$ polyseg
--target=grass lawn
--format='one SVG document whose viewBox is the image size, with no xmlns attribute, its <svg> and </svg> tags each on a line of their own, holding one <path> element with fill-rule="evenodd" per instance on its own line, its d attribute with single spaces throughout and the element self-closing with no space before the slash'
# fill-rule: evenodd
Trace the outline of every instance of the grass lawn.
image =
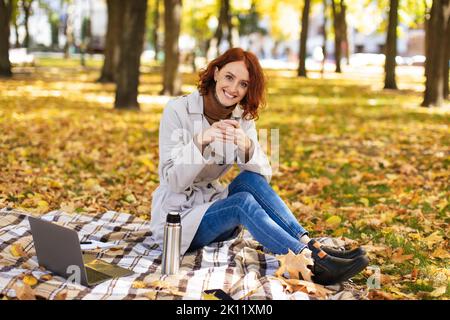
<svg viewBox="0 0 450 320">
<path fill-rule="evenodd" d="M 449 238 L 449 172 L 450 157 L 449 106 L 438 110 L 420 108 L 423 86 L 423 69 L 398 68 L 399 91 L 382 91 L 383 77 L 381 69 L 367 68 L 347 71 L 343 75 L 310 73 L 310 79 L 298 79 L 291 70 L 268 70 L 268 106 L 261 112 L 257 127 L 279 133 L 279 160 L 271 183 L 305 227 L 311 231 L 312 236 L 333 236 L 354 239 L 368 250 L 372 266 L 381 270 L 381 288 L 373 293 L 373 297 L 436 299 L 450 299 Z M 101 63 L 88 60 L 86 69 L 79 66 L 79 61 L 56 59 L 42 59 L 36 67 L 16 68 L 13 80 L 0 79 L 0 207 L 9 206 L 37 213 L 44 213 L 57 208 L 90 214 L 111 210 L 126 212 L 150 219 L 151 192 L 158 186 L 158 128 L 162 109 L 170 97 L 158 96 L 162 81 L 159 68 L 149 64 L 143 68 L 140 89 L 141 112 L 113 110 L 114 85 L 96 83 Z M 196 74 L 184 73 L 183 77 L 183 92 L 188 93 L 195 89 Z M 356 283 L 365 284 L 373 271 L 368 270 L 354 279 Z M 239 171 L 235 168 L 226 175 L 224 182 L 229 182 Z"/>
</svg>

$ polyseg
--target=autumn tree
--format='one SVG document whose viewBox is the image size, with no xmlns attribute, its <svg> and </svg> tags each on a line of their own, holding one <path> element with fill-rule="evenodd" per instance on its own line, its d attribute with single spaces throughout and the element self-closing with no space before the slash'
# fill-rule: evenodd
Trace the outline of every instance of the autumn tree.
<svg viewBox="0 0 450 320">
<path fill-rule="evenodd" d="M 343 0 L 331 0 L 331 5 L 333 16 L 333 23 L 335 39 L 335 49 L 334 47 L 335 54 L 336 72 L 342 72 L 341 68 L 342 48 L 344 43 L 348 51 L 347 31 L 346 18 L 346 6 Z"/>
<path fill-rule="evenodd" d="M 301 30 L 299 46 L 299 57 L 298 76 L 303 77 L 307 77 L 306 70 L 306 66 L 307 44 L 308 29 L 309 21 L 309 14 L 310 10 L 311 0 L 305 0 L 304 3 L 301 20 Z"/>
<path fill-rule="evenodd" d="M 9 50 L 10 46 L 9 42 L 10 30 L 10 21 L 12 13 L 13 1 L 11 0 L 0 0 L 0 76 L 5 77 L 12 77 L 11 64 L 9 58 Z"/>
<path fill-rule="evenodd" d="M 123 0 L 107 0 L 107 14 L 108 18 L 104 54 L 104 59 L 100 77 L 99 77 L 98 81 L 103 83 L 114 82 L 117 69 L 120 51 L 120 39 L 122 31 L 124 8 Z"/>
<path fill-rule="evenodd" d="M 162 94 L 167 95 L 177 95 L 181 93 L 181 81 L 179 73 L 179 50 L 178 41 L 180 32 L 181 16 L 182 5 L 181 4 L 181 0 L 164 0 L 164 26 L 165 30 L 164 43 L 164 51 L 165 55 L 163 71 L 163 85 Z"/>
<path fill-rule="evenodd" d="M 325 66 L 327 55 L 327 17 L 328 7 L 327 0 L 323 0 L 323 41 L 322 50 L 323 56 L 321 73 L 324 74 L 325 70 Z"/>
<path fill-rule="evenodd" d="M 23 45 L 25 46 L 23 47 L 29 48 L 30 44 L 29 19 L 32 13 L 31 9 L 33 2 L 33 0 L 21 0 L 21 5 L 24 16 L 24 17 L 25 37 Z"/>
<path fill-rule="evenodd" d="M 155 1 L 152 13 L 149 17 L 152 20 L 147 24 L 151 24 L 152 28 L 151 27 L 151 32 L 149 32 L 150 36 L 150 40 L 153 44 L 155 56 L 155 60 L 158 60 L 159 48 L 159 39 L 158 32 L 160 24 L 160 0 L 155 0 Z"/>
<path fill-rule="evenodd" d="M 399 0 L 390 0 L 389 13 L 389 23 L 387 33 L 386 48 L 385 57 L 385 82 L 384 89 L 397 89 L 397 86 L 395 76 L 396 63 L 397 49 L 397 34 L 398 18 L 398 14 Z"/>
<path fill-rule="evenodd" d="M 438 107 L 442 105 L 445 99 L 448 99 L 448 87 L 449 57 L 449 38 L 450 30 L 449 26 L 450 12 L 450 0 L 434 0 L 432 4 L 429 18 L 426 29 L 426 58 L 425 73 L 426 79 L 423 106 L 427 107 L 436 106 Z"/>
<path fill-rule="evenodd" d="M 218 24 L 216 30 L 212 39 L 210 39 L 207 50 L 210 48 L 213 43 L 215 43 L 217 50 L 217 55 L 220 55 L 220 44 L 224 36 L 226 36 L 226 39 L 229 45 L 229 48 L 233 47 L 232 40 L 232 31 L 233 25 L 232 25 L 230 0 L 220 0 L 219 13 Z"/>
<path fill-rule="evenodd" d="M 123 26 L 120 38 L 120 50 L 117 74 L 116 85 L 115 108 L 122 109 L 139 109 L 139 105 L 137 100 L 140 71 L 140 58 L 142 53 L 144 41 L 147 6 L 147 0 L 135 0 L 131 1 L 123 1 Z"/>
</svg>

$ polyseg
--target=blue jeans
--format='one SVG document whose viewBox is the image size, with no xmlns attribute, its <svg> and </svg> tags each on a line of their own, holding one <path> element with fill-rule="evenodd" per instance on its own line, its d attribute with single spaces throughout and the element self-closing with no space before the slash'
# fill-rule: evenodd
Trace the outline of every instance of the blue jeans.
<svg viewBox="0 0 450 320">
<path fill-rule="evenodd" d="M 248 171 L 243 171 L 235 178 L 229 186 L 229 194 L 227 198 L 219 200 L 212 204 L 205 213 L 198 229 L 190 246 L 189 250 L 195 250 L 214 242 L 224 241 L 232 237 L 238 227 L 242 226 L 246 228 L 255 239 L 270 251 L 276 254 L 286 254 L 290 248 L 296 254 L 304 249 L 306 245 L 298 241 L 300 237 L 308 233 L 300 224 L 287 206 L 271 187 L 264 177 L 256 173 Z"/>
</svg>

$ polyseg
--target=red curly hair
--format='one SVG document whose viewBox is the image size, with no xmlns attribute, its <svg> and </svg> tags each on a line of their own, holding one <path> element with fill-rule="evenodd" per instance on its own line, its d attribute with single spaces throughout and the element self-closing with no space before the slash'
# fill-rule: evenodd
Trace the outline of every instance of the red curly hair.
<svg viewBox="0 0 450 320">
<path fill-rule="evenodd" d="M 250 81 L 246 95 L 239 104 L 244 108 L 243 118 L 249 120 L 254 119 L 258 119 L 258 109 L 265 106 L 266 102 L 265 98 L 266 88 L 266 82 L 263 70 L 256 56 L 252 53 L 239 48 L 231 48 L 208 64 L 206 68 L 202 69 L 199 73 L 199 79 L 197 87 L 201 95 L 204 96 L 208 94 L 209 90 L 214 88 L 215 84 L 214 77 L 214 72 L 216 67 L 220 70 L 222 67 L 231 62 L 239 61 L 243 61 L 245 64 L 249 73 L 249 77 Z"/>
</svg>

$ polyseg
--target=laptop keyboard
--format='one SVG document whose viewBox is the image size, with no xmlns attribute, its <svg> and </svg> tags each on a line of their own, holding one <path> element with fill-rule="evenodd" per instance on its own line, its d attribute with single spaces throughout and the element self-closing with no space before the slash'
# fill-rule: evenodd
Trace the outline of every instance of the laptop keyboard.
<svg viewBox="0 0 450 320">
<path fill-rule="evenodd" d="M 110 279 L 111 277 L 105 274 L 88 267 L 86 267 L 86 271 L 89 283 L 96 283 L 105 280 Z"/>
</svg>

